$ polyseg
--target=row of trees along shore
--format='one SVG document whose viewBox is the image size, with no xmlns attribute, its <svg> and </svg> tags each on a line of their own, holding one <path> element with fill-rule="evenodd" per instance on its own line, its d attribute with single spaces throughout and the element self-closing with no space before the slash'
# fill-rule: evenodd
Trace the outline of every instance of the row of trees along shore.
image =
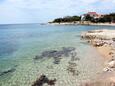
<svg viewBox="0 0 115 86">
<path fill-rule="evenodd" d="M 58 23 L 69 22 L 80 21 L 81 19 L 81 17 L 79 16 L 68 16 L 61 18 L 57 18 L 53 20 L 53 23 Z"/>
<path fill-rule="evenodd" d="M 84 21 L 90 21 L 94 23 L 104 23 L 108 22 L 111 23 L 111 22 L 115 23 L 115 13 L 112 13 L 104 15 L 102 17 L 98 18 L 94 18 L 89 15 L 86 16 Z M 59 23 L 70 22 L 81 21 L 81 16 L 68 16 L 61 18 L 57 18 L 53 20 L 53 23 Z"/>
</svg>

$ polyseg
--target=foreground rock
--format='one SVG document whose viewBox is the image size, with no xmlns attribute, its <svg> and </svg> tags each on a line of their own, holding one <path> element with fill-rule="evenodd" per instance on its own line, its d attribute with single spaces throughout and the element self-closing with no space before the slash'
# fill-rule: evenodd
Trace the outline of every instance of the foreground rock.
<svg viewBox="0 0 115 86">
<path fill-rule="evenodd" d="M 108 67 L 113 68 L 115 68 L 115 60 L 113 60 L 108 63 Z"/>
<path fill-rule="evenodd" d="M 42 86 L 47 83 L 47 84 L 51 86 L 51 85 L 55 85 L 56 79 L 51 80 L 46 77 L 45 75 L 41 75 L 31 86 Z"/>
<path fill-rule="evenodd" d="M 87 42 L 94 46 L 103 57 L 105 57 L 106 61 L 105 67 L 104 67 L 102 72 L 104 78 L 105 77 L 106 75 L 106 81 L 105 78 L 102 79 L 101 81 L 96 81 L 87 83 L 89 82 L 87 82 L 82 86 L 115 86 L 115 30 L 91 30 L 93 31 L 88 31 L 81 34 L 81 38 L 89 41 Z M 99 77 L 102 78 L 102 77 L 103 76 Z M 112 78 L 112 82 L 111 80 Z"/>
<path fill-rule="evenodd" d="M 115 35 L 115 30 L 93 30 L 91 31 L 83 32 L 81 35 L 82 38 L 87 39 L 104 39 L 102 40 L 113 39 L 114 41 Z"/>
</svg>

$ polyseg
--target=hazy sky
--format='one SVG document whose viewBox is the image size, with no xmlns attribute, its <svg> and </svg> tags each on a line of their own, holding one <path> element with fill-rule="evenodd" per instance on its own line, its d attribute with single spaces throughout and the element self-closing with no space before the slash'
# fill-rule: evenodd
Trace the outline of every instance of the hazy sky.
<svg viewBox="0 0 115 86">
<path fill-rule="evenodd" d="M 0 24 L 7 23 L 37 23 L 46 22 L 55 18 L 58 17 L 73 15 L 79 15 L 89 11 L 95 11 L 101 13 L 106 13 L 115 12 L 115 0 L 0 0 Z"/>
</svg>

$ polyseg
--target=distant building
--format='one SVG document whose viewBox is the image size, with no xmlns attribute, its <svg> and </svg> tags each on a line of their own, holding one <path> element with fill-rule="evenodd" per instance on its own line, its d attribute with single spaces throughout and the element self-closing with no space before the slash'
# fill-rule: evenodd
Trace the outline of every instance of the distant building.
<svg viewBox="0 0 115 86">
<path fill-rule="evenodd" d="M 96 18 L 100 18 L 102 15 L 95 12 L 89 12 L 86 14 L 91 16 L 90 17 Z"/>
<path fill-rule="evenodd" d="M 81 19 L 82 21 L 85 20 L 86 16 L 89 15 L 89 16 L 95 18 L 93 19 L 97 19 L 103 16 L 102 14 L 99 14 L 95 12 L 88 12 L 88 13 L 81 15 Z"/>
</svg>

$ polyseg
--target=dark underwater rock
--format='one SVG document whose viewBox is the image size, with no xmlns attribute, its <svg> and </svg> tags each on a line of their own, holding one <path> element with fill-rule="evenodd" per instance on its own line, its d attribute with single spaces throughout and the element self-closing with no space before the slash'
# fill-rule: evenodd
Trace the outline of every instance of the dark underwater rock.
<svg viewBox="0 0 115 86">
<path fill-rule="evenodd" d="M 34 60 L 38 60 L 44 58 L 53 58 L 54 60 L 53 64 L 54 63 L 55 64 L 59 64 L 61 59 L 59 58 L 62 57 L 67 57 L 71 56 L 72 58 L 76 58 L 74 57 L 78 54 L 75 52 L 72 54 L 70 53 L 76 50 L 75 49 L 74 47 L 62 47 L 62 49 L 60 50 L 52 50 L 44 51 L 40 54 L 42 55 L 36 55 L 34 59 Z"/>
<path fill-rule="evenodd" d="M 56 64 L 59 64 L 61 59 L 61 58 L 56 57 L 55 59 L 54 57 L 54 62 L 52 63 Z"/>
<path fill-rule="evenodd" d="M 69 66 L 68 64 L 67 69 L 68 73 L 70 73 L 74 76 L 78 76 L 80 72 L 76 69 L 77 64 L 71 61 L 68 62 Z"/>
<path fill-rule="evenodd" d="M 15 66 L 16 67 L 18 66 L 16 65 L 12 68 L 10 68 L 1 72 L 0 71 L 0 76 L 2 76 L 6 74 L 14 72 L 16 70 Z"/>
<path fill-rule="evenodd" d="M 42 52 L 41 56 L 46 57 L 54 57 L 58 51 L 54 50 L 49 50 L 51 51 L 46 51 Z"/>
<path fill-rule="evenodd" d="M 42 86 L 46 83 L 49 85 L 55 85 L 56 79 L 50 80 L 44 75 L 41 75 L 40 78 L 39 78 L 31 85 L 34 86 Z"/>
<path fill-rule="evenodd" d="M 70 54 L 70 52 L 74 51 L 76 49 L 73 47 L 66 47 L 68 48 L 64 47 L 63 48 L 63 52 L 64 56 L 68 57 Z"/>
<path fill-rule="evenodd" d="M 76 49 L 73 47 L 63 47 L 63 51 L 68 52 L 74 51 Z"/>
<path fill-rule="evenodd" d="M 76 49 L 73 47 L 66 47 L 68 48 L 64 47 L 63 46 L 62 50 L 55 50 L 43 51 L 39 57 L 39 55 L 35 56 L 34 60 L 35 59 L 37 59 L 47 57 L 54 57 L 55 58 L 56 57 L 69 56 L 70 52 L 74 51 Z"/>
<path fill-rule="evenodd" d="M 34 59 L 35 60 L 42 59 L 43 57 L 42 56 L 36 55 Z"/>
</svg>

